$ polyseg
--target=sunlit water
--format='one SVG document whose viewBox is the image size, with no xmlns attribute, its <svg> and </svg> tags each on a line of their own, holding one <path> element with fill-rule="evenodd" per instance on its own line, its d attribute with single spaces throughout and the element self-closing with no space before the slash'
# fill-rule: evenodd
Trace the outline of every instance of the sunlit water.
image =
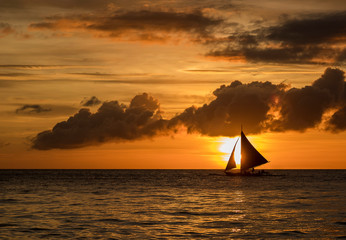
<svg viewBox="0 0 346 240">
<path fill-rule="evenodd" d="M 216 239 L 321 238 L 346 238 L 346 170 L 311 170 L 269 171 L 280 176 L 238 177 L 225 176 L 221 170 L 92 170 L 0 170 L 0 239 L 7 239 L 136 239 L 194 239 L 209 238 Z"/>
</svg>

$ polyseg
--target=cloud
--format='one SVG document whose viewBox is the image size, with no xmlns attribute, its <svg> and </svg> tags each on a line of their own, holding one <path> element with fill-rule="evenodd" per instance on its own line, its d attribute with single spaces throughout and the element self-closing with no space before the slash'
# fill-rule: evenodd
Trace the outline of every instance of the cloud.
<svg viewBox="0 0 346 240">
<path fill-rule="evenodd" d="M 239 60 L 254 62 L 293 63 L 316 64 L 343 64 L 345 61 L 345 52 L 344 43 L 346 39 L 346 12 L 341 12 L 318 15 L 311 15 L 301 18 L 291 19 L 287 19 L 276 25 L 269 27 L 259 27 L 252 31 L 244 31 L 238 30 L 231 35 L 226 39 L 215 39 L 212 46 L 217 45 L 206 56 L 229 59 L 230 61 Z"/>
<path fill-rule="evenodd" d="M 67 83 L 75 82 L 76 83 L 87 82 L 97 84 L 112 84 L 116 85 L 120 84 L 141 85 L 189 85 L 194 84 L 203 85 L 214 84 L 218 82 L 218 81 L 214 79 L 210 79 L 190 80 L 191 81 L 183 80 L 176 80 L 172 81 L 172 79 L 166 78 L 144 78 L 142 79 L 126 79 L 122 80 L 114 79 L 105 80 L 93 79 L 52 79 L 46 80 L 28 79 L 22 80 L 14 79 L 8 80 L 10 79 L 2 80 L 0 78 L 0 88 L 5 88 L 17 86 L 23 83 L 41 83 L 43 82 L 47 84 L 59 82 L 60 83 L 66 82 Z"/>
<path fill-rule="evenodd" d="M 105 10 L 86 14 L 55 15 L 48 17 L 43 21 L 30 24 L 29 28 L 33 30 L 49 31 L 87 32 L 98 38 L 109 38 L 116 41 L 171 42 L 188 41 L 201 44 L 210 49 L 205 56 L 235 61 L 260 62 L 295 64 L 310 64 L 341 65 L 345 63 L 345 50 L 344 43 L 346 39 L 346 11 L 309 15 L 292 18 L 285 16 L 278 22 L 269 26 L 265 21 L 246 27 L 219 13 L 210 14 L 206 9 L 186 12 L 160 10 L 114 11 Z"/>
<path fill-rule="evenodd" d="M 0 73 L 0 77 L 12 77 L 27 76 L 31 76 L 34 74 L 24 73 L 19 72 L 15 73 L 14 72 L 12 73 Z"/>
<path fill-rule="evenodd" d="M 55 31 L 64 30 L 75 30 L 91 32 L 97 37 L 105 37 L 114 39 L 134 41 L 164 41 L 174 38 L 174 34 L 188 34 L 198 42 L 198 39 L 209 35 L 211 28 L 215 27 L 221 24 L 223 20 L 204 16 L 202 12 L 198 11 L 188 13 L 169 11 L 156 11 L 140 10 L 142 11 L 120 12 L 111 12 L 113 13 L 104 12 L 101 14 L 86 14 L 63 16 L 55 16 L 49 17 L 43 22 L 32 23 L 30 26 L 31 29 L 42 30 L 51 30 Z"/>
<path fill-rule="evenodd" d="M 17 111 L 14 111 L 18 114 L 23 113 L 39 113 L 51 111 L 51 109 L 49 108 L 43 108 L 42 106 L 35 104 L 29 105 L 31 104 L 26 104 L 21 107 L 15 110 Z"/>
<path fill-rule="evenodd" d="M 79 68 L 82 66 L 64 65 L 0 65 L 0 69 L 18 69 L 33 70 L 50 69 L 56 69 L 73 68 Z"/>
<path fill-rule="evenodd" d="M 186 126 L 191 133 L 195 132 L 210 136 L 233 136 L 239 134 L 240 125 L 246 126 L 247 133 L 258 133 L 262 131 L 267 121 L 272 117 L 269 112 L 271 108 L 275 106 L 277 98 L 281 96 L 286 86 L 283 84 L 276 85 L 269 82 L 254 82 L 247 84 L 243 84 L 237 80 L 227 86 L 223 85 L 212 93 L 216 96 L 215 100 L 199 108 L 193 107 L 188 108 L 181 114 L 172 119 L 171 123 L 175 124 L 180 123 Z"/>
<path fill-rule="evenodd" d="M 26 116 L 30 115 L 32 117 L 45 117 L 43 118 L 50 117 L 63 117 L 67 115 L 70 115 L 74 113 L 80 109 L 69 105 L 51 104 L 45 104 L 44 106 L 36 104 L 23 104 L 23 105 L 15 110 L 14 113 L 21 116 Z"/>
<path fill-rule="evenodd" d="M 190 106 L 181 113 L 170 119 L 161 118 L 160 104 L 157 100 L 145 93 L 135 96 L 127 106 L 116 101 L 104 102 L 95 114 L 84 108 L 66 121 L 56 124 L 53 129 L 39 133 L 33 140 L 33 148 L 43 150 L 55 148 L 74 148 L 98 144 L 109 141 L 130 141 L 162 135 L 172 134 L 183 125 L 189 133 L 195 133 L 210 136 L 235 136 L 239 134 L 241 124 L 247 134 L 256 134 L 269 131 L 275 132 L 296 131 L 303 131 L 313 128 L 318 127 L 327 131 L 337 132 L 346 130 L 346 85 L 344 71 L 336 68 L 327 68 L 322 76 L 310 85 L 302 88 L 291 88 L 283 83 L 275 84 L 268 82 L 253 82 L 245 84 L 235 80 L 229 85 L 222 85 L 213 92 L 214 100 L 200 107 Z M 333 110 L 335 111 L 326 121 L 322 120 Z"/>
<path fill-rule="evenodd" d="M 120 104 L 116 101 L 104 102 L 96 113 L 92 113 L 87 109 L 83 108 L 77 113 L 66 121 L 61 122 L 55 125 L 52 130 L 48 130 L 40 133 L 33 139 L 33 148 L 41 150 L 46 150 L 54 148 L 60 148 L 64 149 L 81 147 L 91 145 L 100 144 L 109 141 L 127 141 L 152 137 L 167 132 L 166 127 L 167 120 L 161 119 L 158 101 L 144 92 L 142 95 L 138 95 L 133 98 L 129 106 Z"/>
<path fill-rule="evenodd" d="M 334 42 L 344 42 L 346 37 L 346 11 L 344 12 L 333 13 L 321 16 L 313 16 L 309 18 L 295 19 L 289 19 L 279 26 L 270 27 L 268 30 L 268 34 L 267 39 L 282 42 L 283 44 L 298 45 L 302 45 L 319 44 L 331 41 Z"/>
<path fill-rule="evenodd" d="M 273 84 L 269 82 L 254 82 L 246 84 L 236 81 L 227 86 L 224 85 L 214 91 L 215 100 L 198 108 L 193 106 L 187 109 L 182 113 L 172 119 L 169 124 L 184 124 L 190 133 L 199 133 L 210 136 L 233 136 L 238 134 L 240 126 L 243 125 L 248 133 L 256 134 L 266 131 L 278 131 L 282 132 L 290 130 L 302 131 L 319 126 L 322 123 L 323 117 L 327 112 L 336 108 L 338 109 L 323 128 L 326 130 L 338 131 L 345 130 L 346 84 L 344 80 L 344 71 L 337 69 L 327 68 L 324 73 L 320 78 L 313 82 L 311 86 L 306 86 L 302 88 L 289 88 L 284 84 Z"/>
<path fill-rule="evenodd" d="M 89 9 L 93 9 L 103 7 L 107 5 L 110 1 L 108 0 L 100 0 L 96 1 L 92 0 L 69 0 L 67 1 L 63 0 L 59 1 L 51 0 L 34 0 L 36 1 L 28 0 L 13 0 L 9 1 L 5 0 L 0 0 L 0 9 L 3 8 L 12 8 L 19 9 L 17 8 L 44 7 L 54 7 L 72 9 L 70 8 Z"/>
<path fill-rule="evenodd" d="M 327 124 L 328 124 L 327 129 L 333 132 L 338 132 L 345 131 L 346 129 L 346 105 L 344 105 L 344 106 L 334 113 L 330 119 Z"/>
<path fill-rule="evenodd" d="M 98 77 L 140 77 L 149 76 L 152 74 L 146 73 L 137 73 L 119 74 L 105 73 L 95 72 L 91 73 L 87 72 L 84 73 L 82 72 L 78 73 L 70 73 L 68 74 L 75 75 L 85 76 Z"/>
<path fill-rule="evenodd" d="M 93 96 L 89 99 L 84 99 L 81 103 L 82 106 L 95 106 L 101 104 L 101 102 L 97 97 Z"/>
<path fill-rule="evenodd" d="M 272 123 L 272 130 L 280 131 L 293 130 L 303 131 L 308 128 L 312 128 L 321 123 L 323 115 L 329 110 L 336 107 L 341 106 L 345 103 L 343 96 L 346 90 L 344 87 L 345 84 L 344 79 L 344 72 L 338 69 L 327 68 L 323 75 L 310 86 L 306 86 L 300 89 L 294 88 L 291 89 L 286 92 L 282 99 L 280 114 L 280 119 Z"/>
</svg>

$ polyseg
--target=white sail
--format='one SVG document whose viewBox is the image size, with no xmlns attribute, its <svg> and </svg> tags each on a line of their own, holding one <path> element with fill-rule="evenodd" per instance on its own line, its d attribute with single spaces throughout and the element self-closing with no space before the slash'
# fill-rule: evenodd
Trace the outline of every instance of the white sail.
<svg viewBox="0 0 346 240">
<path fill-rule="evenodd" d="M 233 168 L 236 168 L 235 155 L 235 149 L 238 142 L 239 138 L 238 138 L 234 146 L 233 150 L 231 154 L 227 165 L 225 171 L 229 170 Z"/>
</svg>

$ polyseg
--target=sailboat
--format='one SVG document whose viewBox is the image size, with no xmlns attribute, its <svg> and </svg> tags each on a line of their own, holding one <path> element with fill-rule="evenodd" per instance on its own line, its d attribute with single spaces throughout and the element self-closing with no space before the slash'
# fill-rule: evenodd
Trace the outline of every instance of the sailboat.
<svg viewBox="0 0 346 240">
<path fill-rule="evenodd" d="M 241 155 L 240 174 L 243 175 L 260 175 L 264 173 L 264 171 L 263 170 L 256 173 L 254 171 L 254 167 L 255 167 L 259 166 L 268 162 L 253 146 L 247 138 L 242 130 L 241 131 L 241 137 L 240 135 L 241 143 Z M 237 143 L 238 145 L 239 138 L 238 138 L 235 144 L 226 167 L 225 172 L 228 175 L 234 175 L 235 173 L 231 171 L 232 169 L 236 168 L 235 155 L 235 150 Z M 249 170 L 252 169 L 252 171 Z"/>
</svg>

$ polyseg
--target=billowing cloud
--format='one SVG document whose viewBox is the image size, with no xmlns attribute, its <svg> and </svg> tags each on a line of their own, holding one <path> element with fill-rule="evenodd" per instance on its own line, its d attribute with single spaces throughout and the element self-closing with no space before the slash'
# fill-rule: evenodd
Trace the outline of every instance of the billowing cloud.
<svg viewBox="0 0 346 240">
<path fill-rule="evenodd" d="M 210 136 L 233 136 L 238 134 L 241 125 L 246 126 L 247 133 L 258 133 L 262 131 L 266 128 L 266 122 L 271 120 L 272 117 L 269 111 L 277 105 L 277 99 L 283 95 L 286 86 L 283 84 L 276 85 L 269 82 L 254 82 L 247 84 L 243 84 L 237 80 L 227 86 L 223 85 L 212 93 L 216 96 L 215 100 L 199 108 L 193 107 L 188 108 L 181 114 L 172 119 L 171 122 L 175 124 L 179 122 L 187 127 L 189 132 L 195 132 Z"/>
<path fill-rule="evenodd" d="M 181 126 L 186 127 L 188 133 L 196 133 L 209 136 L 234 136 L 239 134 L 239 129 L 242 124 L 247 134 L 256 134 L 267 131 L 282 132 L 290 130 L 301 131 L 317 127 L 333 132 L 346 131 L 346 85 L 344 73 L 341 69 L 327 68 L 323 75 L 309 86 L 301 88 L 290 88 L 284 84 L 274 84 L 270 82 L 253 82 L 244 84 L 239 81 L 234 81 L 229 85 L 222 85 L 213 92 L 215 99 L 200 107 L 191 106 L 171 119 L 162 119 L 159 101 L 145 93 L 134 97 L 129 106 L 113 101 L 103 103 L 96 113 L 92 113 L 87 109 L 82 109 L 66 121 L 56 124 L 53 129 L 39 133 L 33 140 L 33 148 L 39 149 L 64 148 L 73 148 L 102 143 L 108 141 L 128 141 L 153 137 L 157 135 L 172 134 Z M 333 110 L 336 111 L 326 121 L 322 120 Z"/>
<path fill-rule="evenodd" d="M 209 35 L 211 28 L 219 25 L 223 21 L 205 16 L 199 11 L 189 13 L 169 11 L 155 11 L 141 10 L 143 11 L 121 12 L 115 12 L 109 13 L 105 12 L 101 15 L 97 14 L 85 14 L 66 16 L 55 16 L 49 17 L 44 21 L 31 24 L 29 28 L 39 30 L 54 30 L 54 31 L 71 29 L 92 32 L 97 37 L 105 37 L 124 40 L 157 41 L 165 41 L 178 33 L 182 34 L 186 33 L 191 35 L 198 40 L 201 36 L 205 37 Z"/>
<path fill-rule="evenodd" d="M 84 99 L 81 103 L 82 106 L 95 106 L 101 104 L 101 102 L 97 97 L 93 96 L 89 99 Z"/>
<path fill-rule="evenodd" d="M 327 129 L 332 131 L 335 132 L 345 131 L 346 129 L 346 102 L 345 105 L 333 114 L 329 121 L 328 120 L 328 125 Z"/>
<path fill-rule="evenodd" d="M 116 101 L 104 102 L 96 113 L 92 113 L 87 109 L 83 108 L 77 113 L 66 121 L 61 122 L 55 125 L 53 129 L 39 133 L 33 140 L 33 148 L 43 150 L 55 148 L 74 148 L 103 143 L 109 141 L 126 141 L 153 137 L 158 134 L 163 133 L 168 121 L 161 119 L 158 101 L 144 92 L 142 95 L 138 95 L 133 98 L 129 106 L 120 104 Z"/>
<path fill-rule="evenodd" d="M 346 12 L 333 13 L 315 16 L 306 16 L 302 18 L 291 19 L 287 19 L 281 23 L 270 27 L 260 27 L 252 31 L 246 31 L 244 32 L 238 31 L 229 36 L 226 40 L 219 40 L 216 48 L 207 54 L 209 56 L 224 58 L 231 60 L 240 60 L 254 62 L 292 63 L 325 64 L 335 63 L 340 64 L 345 61 L 345 54 L 344 43 L 346 39 Z"/>
<path fill-rule="evenodd" d="M 245 127 L 247 133 L 251 133 L 255 134 L 265 131 L 285 131 L 289 130 L 304 131 L 309 128 L 313 128 L 321 124 L 325 113 L 336 108 L 338 109 L 326 124 L 324 128 L 335 132 L 345 130 L 345 118 L 346 90 L 344 78 L 344 72 L 338 69 L 327 68 L 325 72 L 320 78 L 313 82 L 311 86 L 306 86 L 302 88 L 290 88 L 283 84 L 273 84 L 269 82 L 253 82 L 245 85 L 236 80 L 227 86 L 222 86 L 214 91 L 215 100 L 198 108 L 194 107 L 187 108 L 184 112 L 171 120 L 170 124 L 182 124 L 186 126 L 189 132 L 199 133 L 210 136 L 233 136 L 238 134 L 241 124 Z"/>
<path fill-rule="evenodd" d="M 14 111 L 18 114 L 23 113 L 38 113 L 51 111 L 51 109 L 49 108 L 45 108 L 40 105 L 36 104 L 26 104 L 21 107 L 16 109 L 16 111 Z"/>
<path fill-rule="evenodd" d="M 321 122 L 324 113 L 328 110 L 342 105 L 344 101 L 342 96 L 346 90 L 344 88 L 344 72 L 338 69 L 334 69 L 328 68 L 323 75 L 310 86 L 306 86 L 300 89 L 294 88 L 288 90 L 285 94 L 282 99 L 280 114 L 281 118 L 272 124 L 272 129 L 277 131 L 292 130 L 297 130 L 302 131 L 315 126 Z"/>
<path fill-rule="evenodd" d="M 187 109 L 181 114 L 171 120 L 175 125 L 179 122 L 187 127 L 189 132 L 195 132 L 210 136 L 232 136 L 237 135 L 242 124 L 245 128 L 247 133 L 259 133 L 265 131 L 279 131 L 283 132 L 289 130 L 304 131 L 310 128 L 313 128 L 321 124 L 324 114 L 331 110 L 340 108 L 324 126 L 328 130 L 343 130 L 345 117 L 343 107 L 346 103 L 345 98 L 346 91 L 344 78 L 344 72 L 338 69 L 327 68 L 325 72 L 320 78 L 313 82 L 311 86 L 306 86 L 302 88 L 289 88 L 283 84 L 273 84 L 269 82 L 253 82 L 245 85 L 236 80 L 227 86 L 222 86 L 214 91 L 216 99 L 211 102 L 200 107 L 191 107 Z"/>
</svg>

